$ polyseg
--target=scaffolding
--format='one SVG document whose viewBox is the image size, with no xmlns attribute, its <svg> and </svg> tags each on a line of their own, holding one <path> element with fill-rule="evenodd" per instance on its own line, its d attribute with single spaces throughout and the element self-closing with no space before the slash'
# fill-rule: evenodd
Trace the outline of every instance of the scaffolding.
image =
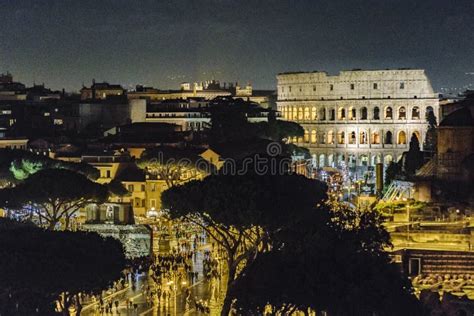
<svg viewBox="0 0 474 316">
<path fill-rule="evenodd" d="M 406 181 L 394 180 L 390 185 L 388 189 L 384 195 L 382 199 L 383 201 L 390 202 L 397 200 L 406 199 L 408 199 L 412 198 L 414 190 L 414 183 Z"/>
</svg>

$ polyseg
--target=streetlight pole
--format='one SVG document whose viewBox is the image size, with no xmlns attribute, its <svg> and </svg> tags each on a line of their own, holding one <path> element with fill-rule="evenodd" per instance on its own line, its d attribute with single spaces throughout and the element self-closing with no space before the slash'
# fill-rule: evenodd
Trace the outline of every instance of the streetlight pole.
<svg viewBox="0 0 474 316">
<path fill-rule="evenodd" d="M 410 212 L 409 203 L 407 200 L 407 219 L 408 223 L 407 230 L 407 249 L 409 245 L 410 235 L 410 224 L 411 226 L 410 217 Z"/>
</svg>

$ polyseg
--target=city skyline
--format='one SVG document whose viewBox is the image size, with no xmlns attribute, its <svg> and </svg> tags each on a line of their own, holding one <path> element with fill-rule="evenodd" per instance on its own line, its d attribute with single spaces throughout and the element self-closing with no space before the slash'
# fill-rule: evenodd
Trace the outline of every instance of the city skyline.
<svg viewBox="0 0 474 316">
<path fill-rule="evenodd" d="M 141 84 L 164 88 L 177 88 L 180 82 L 191 82 L 212 79 L 245 83 L 251 82 L 255 88 L 272 89 L 276 87 L 276 74 L 284 71 L 319 70 L 335 74 L 342 70 L 349 69 L 424 68 L 437 92 L 446 87 L 469 87 L 472 81 L 474 43 L 469 28 L 474 19 L 469 13 L 474 7 L 474 3 L 464 0 L 442 1 L 362 1 L 355 3 L 340 1 L 253 1 L 210 0 L 197 2 L 186 0 L 162 2 L 145 1 L 138 5 L 126 0 L 95 2 L 50 1 L 40 4 L 33 1 L 6 1 L 0 5 L 0 17 L 6 32 L 0 32 L 0 73 L 10 71 L 16 79 L 29 85 L 44 82 L 49 88 L 76 91 L 93 80 L 120 83 L 126 88 Z"/>
</svg>

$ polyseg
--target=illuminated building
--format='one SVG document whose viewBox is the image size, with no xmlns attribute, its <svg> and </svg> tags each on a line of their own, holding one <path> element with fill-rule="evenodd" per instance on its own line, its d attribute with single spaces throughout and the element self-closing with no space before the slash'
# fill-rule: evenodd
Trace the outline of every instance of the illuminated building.
<svg viewBox="0 0 474 316">
<path fill-rule="evenodd" d="M 5 74 L 0 74 L 0 100 L 7 100 L 11 101 L 18 100 L 26 100 L 27 96 L 26 89 L 25 85 L 19 82 L 13 82 L 13 76 L 9 73 Z"/>
<path fill-rule="evenodd" d="M 129 99 L 146 99 L 152 101 L 175 100 L 179 99 L 183 100 L 192 99 L 196 99 L 211 100 L 217 97 L 224 97 L 241 98 L 247 101 L 254 102 L 265 108 L 271 107 L 272 99 L 274 91 L 270 90 L 255 90 L 250 83 L 245 86 L 241 86 L 237 83 L 226 83 L 222 84 L 218 81 L 212 79 L 211 81 L 188 83 L 189 82 L 182 83 L 179 90 L 161 90 L 149 87 L 137 86 L 135 91 L 129 91 L 127 95 Z"/>
<path fill-rule="evenodd" d="M 106 99 L 111 96 L 121 96 L 125 94 L 125 89 L 122 88 L 122 86 L 108 83 L 107 82 L 97 83 L 93 79 L 91 87 L 84 87 L 80 90 L 81 96 L 81 100 L 89 100 Z"/>
<path fill-rule="evenodd" d="M 28 139 L 24 138 L 20 138 L 2 137 L 2 132 L 0 129 L 0 148 L 19 149 L 21 149 L 26 150 L 28 142 Z"/>
<path fill-rule="evenodd" d="M 278 95 L 277 106 L 283 119 L 297 122 L 302 125 L 305 131 L 304 137 L 290 139 L 290 141 L 309 148 L 315 165 L 320 168 L 326 166 L 339 167 L 344 161 L 353 170 L 357 167 L 362 171 L 379 162 L 387 163 L 393 160 L 398 160 L 407 149 L 410 138 L 414 133 L 419 139 L 419 143 L 423 144 L 428 124 L 425 118 L 427 111 L 434 111 L 436 117 L 439 117 L 439 101 L 424 71 L 419 69 L 400 69 L 396 70 L 361 70 L 343 71 L 333 77 L 325 72 L 307 72 L 283 73 L 278 75 Z"/>
<path fill-rule="evenodd" d="M 145 123 L 163 123 L 174 124 L 181 127 L 181 131 L 201 131 L 210 126 L 211 118 L 210 109 L 213 105 L 213 101 L 202 99 L 204 98 L 189 98 L 184 100 L 180 99 L 166 100 L 158 102 L 148 101 Z M 269 110 L 260 106 L 258 113 L 249 113 L 247 117 L 249 122 L 256 122 L 267 121 Z M 227 99 L 228 97 L 221 97 Z"/>
</svg>

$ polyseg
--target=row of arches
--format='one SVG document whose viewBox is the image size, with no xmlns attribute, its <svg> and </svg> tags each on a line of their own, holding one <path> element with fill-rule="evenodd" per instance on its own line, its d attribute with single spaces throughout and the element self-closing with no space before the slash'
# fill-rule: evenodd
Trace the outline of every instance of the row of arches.
<svg viewBox="0 0 474 316">
<path fill-rule="evenodd" d="M 304 137 L 293 137 L 290 142 L 298 143 L 327 144 L 332 145 L 336 144 L 340 145 L 345 144 L 353 145 L 357 144 L 364 145 L 372 144 L 377 145 L 382 144 L 391 145 L 395 144 L 400 145 L 406 145 L 408 141 L 407 133 L 404 130 L 398 131 L 395 136 L 392 131 L 387 131 L 384 133 L 380 131 L 373 131 L 369 134 L 365 129 L 358 132 L 354 131 L 347 132 L 343 131 L 339 131 L 336 133 L 331 130 L 326 132 L 324 131 L 319 133 L 315 130 L 305 130 Z M 419 142 L 421 143 L 421 135 L 419 131 L 414 131 L 413 134 L 417 137 Z M 396 139 L 393 137 L 396 136 Z"/>
<path fill-rule="evenodd" d="M 344 107 L 339 107 L 337 110 L 333 109 L 319 108 L 319 112 L 315 106 L 312 107 L 284 106 L 281 110 L 283 118 L 287 120 L 312 121 L 318 120 L 323 121 L 329 120 L 330 121 L 340 120 L 378 120 L 382 119 L 387 120 L 392 120 L 396 119 L 401 120 L 405 120 L 409 119 L 413 120 L 417 120 L 421 119 L 421 111 L 419 106 L 412 106 L 409 114 L 407 108 L 403 106 L 398 107 L 395 112 L 391 106 L 386 106 L 381 114 L 381 109 L 377 106 L 373 107 L 370 114 L 368 107 L 364 106 L 358 110 L 354 107 L 350 107 L 347 109 Z M 433 111 L 433 107 L 429 106 L 426 109 L 426 113 Z"/>
<path fill-rule="evenodd" d="M 399 160 L 401 157 L 401 155 L 397 156 L 393 154 L 361 154 L 357 155 L 355 154 L 331 153 L 329 154 L 313 154 L 312 157 L 313 161 L 313 165 L 320 168 L 325 167 L 342 167 L 344 161 L 348 167 L 365 166 L 375 166 L 376 163 L 382 163 L 386 166 L 391 162 L 395 160 Z"/>
</svg>

